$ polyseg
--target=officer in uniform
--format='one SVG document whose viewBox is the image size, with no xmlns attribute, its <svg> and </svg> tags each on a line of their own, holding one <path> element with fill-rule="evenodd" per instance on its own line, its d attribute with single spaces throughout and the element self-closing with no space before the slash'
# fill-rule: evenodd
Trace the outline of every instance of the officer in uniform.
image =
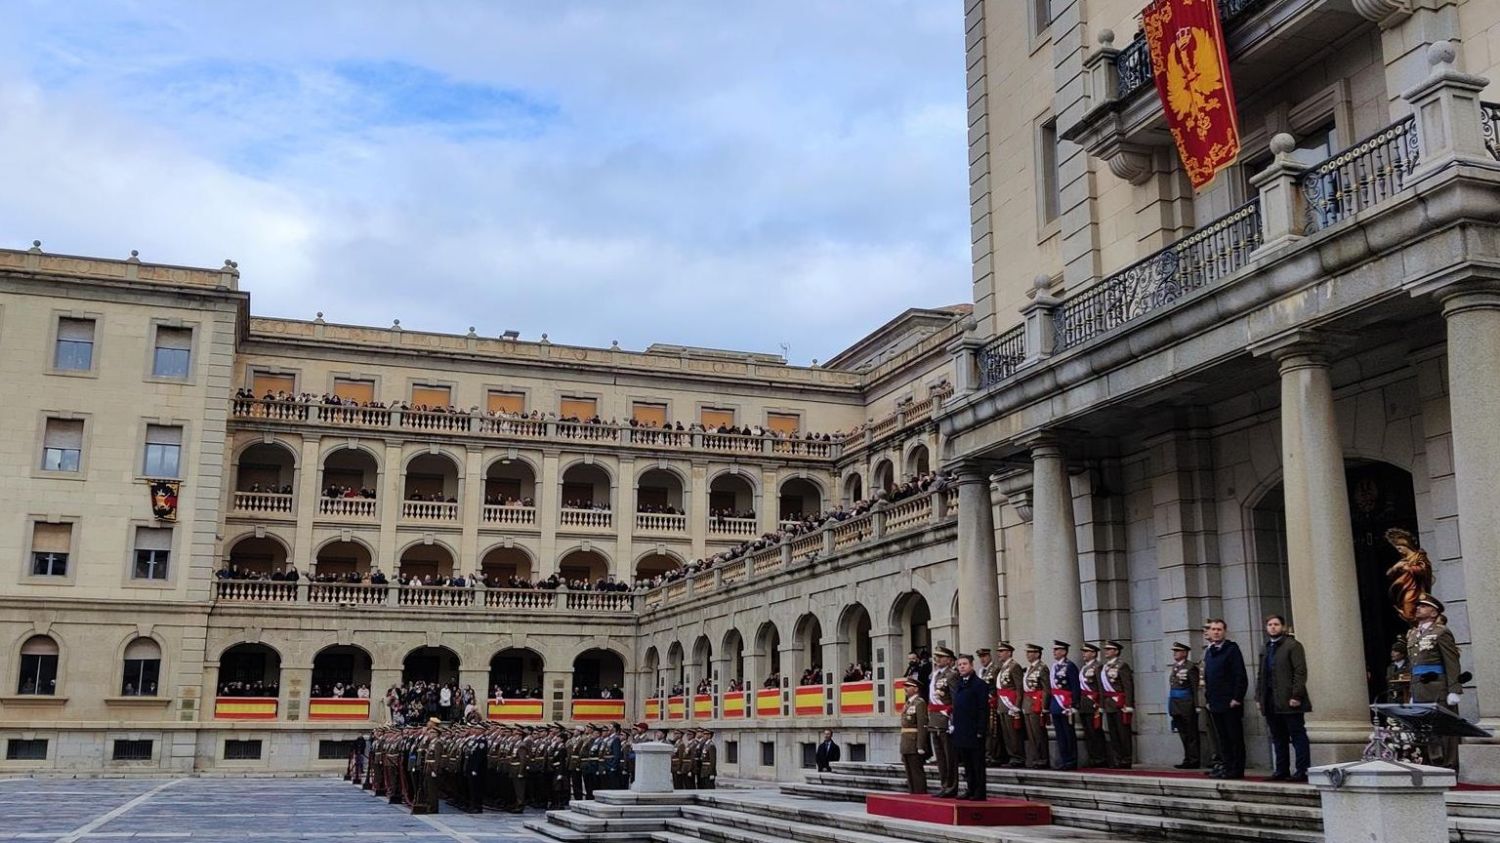
<svg viewBox="0 0 1500 843">
<path fill-rule="evenodd" d="M 1042 647 L 1036 644 L 1028 644 L 1026 648 L 1027 665 L 1024 669 L 1021 688 L 1023 715 L 1026 736 L 1025 753 L 1027 767 L 1035 769 L 1046 769 L 1050 767 L 1049 744 L 1043 714 L 1046 709 L 1050 688 L 1048 667 L 1041 661 Z"/>
<path fill-rule="evenodd" d="M 998 732 L 1000 723 L 999 706 L 995 693 L 997 687 L 996 678 L 1000 666 L 991 656 L 991 650 L 987 648 L 979 648 L 975 651 L 976 663 L 973 670 L 991 690 L 984 757 L 987 763 L 994 763 L 999 746 Z"/>
<path fill-rule="evenodd" d="M 1103 725 L 1099 675 L 1102 668 L 1102 662 L 1098 659 L 1099 647 L 1086 641 L 1081 647 L 1083 660 L 1079 667 L 1079 681 L 1081 696 L 1076 702 L 1076 707 L 1081 719 L 1089 766 L 1104 766 L 1107 753 Z"/>
<path fill-rule="evenodd" d="M 528 784 L 528 775 L 530 767 L 530 748 L 526 734 L 517 726 L 510 743 L 509 764 L 509 774 L 512 790 L 513 801 L 509 811 L 513 813 L 523 813 L 529 795 Z"/>
<path fill-rule="evenodd" d="M 668 738 L 668 742 L 674 746 L 670 759 L 670 769 L 674 790 L 682 790 L 689 789 L 686 779 L 687 757 L 688 748 L 685 736 L 682 732 L 673 729 Z"/>
<path fill-rule="evenodd" d="M 609 732 L 605 738 L 603 756 L 603 778 L 606 789 L 623 789 L 624 763 L 624 740 L 619 723 L 613 723 Z"/>
<path fill-rule="evenodd" d="M 921 684 L 916 676 L 907 676 L 904 681 L 906 700 L 901 715 L 900 751 L 906 774 L 909 793 L 927 795 L 925 763 L 932 755 L 929 743 L 928 714 L 927 702 L 923 699 Z"/>
<path fill-rule="evenodd" d="M 996 649 L 998 657 L 995 681 L 999 734 L 991 737 L 998 747 L 995 753 L 995 763 L 1015 768 L 1024 767 L 1024 736 L 1023 699 L 1022 686 L 1025 670 L 1015 658 L 1013 646 L 1008 642 L 999 642 Z"/>
<path fill-rule="evenodd" d="M 1405 638 L 1395 640 L 1391 648 L 1390 659 L 1385 676 L 1385 688 L 1382 701 L 1388 703 L 1403 704 L 1408 702 L 1412 682 L 1411 663 L 1408 657 Z"/>
<path fill-rule="evenodd" d="M 1174 642 L 1171 647 L 1173 660 L 1168 670 L 1169 689 L 1168 705 L 1171 727 L 1177 732 L 1183 748 L 1183 761 L 1174 766 L 1178 769 L 1200 769 L 1201 759 L 1197 700 L 1200 672 L 1197 663 L 1187 658 L 1191 648 L 1183 642 Z"/>
<path fill-rule="evenodd" d="M 929 702 L 928 706 L 929 726 L 940 779 L 940 791 L 935 795 L 939 798 L 956 798 L 958 791 L 958 759 L 951 747 L 948 731 L 951 707 L 951 697 L 950 684 L 955 674 L 954 666 L 955 656 L 951 649 L 939 646 L 934 652 L 935 664 L 929 680 Z"/>
<path fill-rule="evenodd" d="M 1118 640 L 1104 641 L 1104 662 L 1100 677 L 1103 694 L 1101 699 L 1105 723 L 1105 734 L 1109 765 L 1117 769 L 1130 769 L 1133 762 L 1133 751 L 1132 720 L 1134 709 L 1133 671 L 1127 661 L 1121 656 L 1122 646 Z"/>
<path fill-rule="evenodd" d="M 1445 610 L 1441 601 L 1429 594 L 1418 599 L 1415 609 L 1416 623 L 1407 634 L 1406 649 L 1411 662 L 1411 702 L 1415 704 L 1432 703 L 1456 715 L 1463 690 L 1460 678 L 1459 651 L 1454 637 L 1441 618 Z M 1424 748 L 1425 763 L 1448 767 L 1456 772 L 1459 768 L 1459 738 L 1455 737 L 1433 737 Z"/>
<path fill-rule="evenodd" d="M 600 783 L 602 772 L 602 753 L 603 749 L 602 728 L 596 725 L 591 725 L 584 747 L 584 753 L 582 764 L 586 799 L 593 799 L 595 790 L 600 788 Z"/>
<path fill-rule="evenodd" d="M 1070 643 L 1062 641 L 1054 641 L 1053 649 L 1054 661 L 1050 667 L 1049 674 L 1050 691 L 1049 708 L 1058 749 L 1060 770 L 1076 770 L 1078 765 L 1076 733 L 1073 722 L 1077 701 L 1081 695 L 1078 678 L 1078 667 L 1069 659 Z"/>
<path fill-rule="evenodd" d="M 716 785 L 717 768 L 716 763 L 716 745 L 714 741 L 712 732 L 703 728 L 699 733 L 699 738 L 695 755 L 696 773 L 696 788 L 701 789 L 714 789 Z"/>
</svg>

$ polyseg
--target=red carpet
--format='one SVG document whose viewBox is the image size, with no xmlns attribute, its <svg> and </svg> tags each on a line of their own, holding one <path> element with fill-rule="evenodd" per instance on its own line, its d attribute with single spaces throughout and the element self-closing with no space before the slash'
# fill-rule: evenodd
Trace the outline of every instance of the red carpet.
<svg viewBox="0 0 1500 843">
<path fill-rule="evenodd" d="M 985 802 L 943 799 L 925 795 L 871 793 L 866 796 L 867 814 L 953 826 L 997 826 L 1042 825 L 1051 823 L 1050 807 L 1043 803 L 1000 797 L 991 797 Z"/>
</svg>

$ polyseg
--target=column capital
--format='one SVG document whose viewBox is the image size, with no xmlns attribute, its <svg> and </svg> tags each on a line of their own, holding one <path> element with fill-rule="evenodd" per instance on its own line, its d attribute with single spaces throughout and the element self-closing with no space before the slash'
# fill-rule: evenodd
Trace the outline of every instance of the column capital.
<svg viewBox="0 0 1500 843">
<path fill-rule="evenodd" d="M 950 469 L 956 474 L 956 484 L 961 485 L 987 483 L 990 473 L 990 467 L 984 462 L 977 459 L 965 459 L 951 465 Z"/>
<path fill-rule="evenodd" d="M 1312 367 L 1325 368 L 1330 365 L 1330 358 L 1335 352 L 1352 343 L 1353 336 L 1343 332 L 1321 329 L 1295 329 L 1253 344 L 1248 348 L 1253 356 L 1270 357 L 1278 363 L 1282 374 L 1295 369 Z"/>
<path fill-rule="evenodd" d="M 1430 296 L 1442 304 L 1445 317 L 1459 311 L 1473 309 L 1493 309 L 1500 306 L 1500 266 L 1483 266 L 1465 265 L 1406 285 L 1406 290 L 1414 297 Z"/>
<path fill-rule="evenodd" d="M 1033 432 L 1018 439 L 1018 444 L 1027 449 L 1030 453 L 1033 460 L 1039 457 L 1061 457 L 1065 455 L 1064 441 L 1070 438 L 1069 434 L 1075 432 L 1060 428 L 1050 428 Z"/>
</svg>

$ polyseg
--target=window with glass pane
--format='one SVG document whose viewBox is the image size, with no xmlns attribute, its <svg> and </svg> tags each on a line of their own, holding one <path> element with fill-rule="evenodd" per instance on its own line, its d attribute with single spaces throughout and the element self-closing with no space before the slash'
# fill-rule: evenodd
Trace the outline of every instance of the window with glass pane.
<svg viewBox="0 0 1500 843">
<path fill-rule="evenodd" d="M 59 320 L 54 361 L 54 368 L 60 370 L 87 371 L 92 369 L 92 359 L 95 323 L 92 319 L 63 318 Z"/>
<path fill-rule="evenodd" d="M 154 640 L 147 638 L 137 638 L 127 646 L 124 656 L 124 667 L 121 694 L 125 696 L 156 696 L 160 669 L 160 648 Z"/>
<path fill-rule="evenodd" d="M 32 551 L 32 568 L 31 572 L 33 576 L 66 576 L 71 540 L 71 524 L 54 524 L 37 522 L 33 524 Z"/>
<path fill-rule="evenodd" d="M 59 649 L 55 641 L 46 636 L 33 636 L 22 645 L 20 657 L 20 673 L 16 693 L 24 695 L 51 695 L 55 693 Z"/>
<path fill-rule="evenodd" d="M 48 418 L 45 426 L 42 468 L 48 471 L 78 472 L 80 468 L 84 426 L 83 420 Z"/>
<path fill-rule="evenodd" d="M 185 378 L 189 376 L 192 339 L 192 329 L 175 327 L 159 326 L 157 332 L 153 366 L 153 376 L 165 378 Z"/>
<path fill-rule="evenodd" d="M 134 579 L 155 580 L 165 580 L 168 576 L 172 532 L 171 528 L 137 527 L 134 548 L 134 566 L 133 575 Z"/>
<path fill-rule="evenodd" d="M 180 455 L 182 435 L 182 428 L 177 426 L 147 425 L 143 474 L 149 477 L 162 478 L 175 478 L 179 476 Z"/>
</svg>

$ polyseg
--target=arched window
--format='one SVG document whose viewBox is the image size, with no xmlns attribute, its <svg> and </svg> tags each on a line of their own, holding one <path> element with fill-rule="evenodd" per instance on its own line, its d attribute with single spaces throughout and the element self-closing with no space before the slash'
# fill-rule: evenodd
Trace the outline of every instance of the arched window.
<svg viewBox="0 0 1500 843">
<path fill-rule="evenodd" d="M 58 643 L 46 635 L 37 635 L 26 640 L 21 647 L 20 672 L 17 694 L 28 695 L 51 695 L 55 693 L 59 655 Z"/>
<path fill-rule="evenodd" d="M 161 652 L 159 645 L 151 638 L 136 638 L 127 645 L 124 655 L 124 665 L 121 695 L 126 696 L 156 696 L 158 692 Z"/>
</svg>

